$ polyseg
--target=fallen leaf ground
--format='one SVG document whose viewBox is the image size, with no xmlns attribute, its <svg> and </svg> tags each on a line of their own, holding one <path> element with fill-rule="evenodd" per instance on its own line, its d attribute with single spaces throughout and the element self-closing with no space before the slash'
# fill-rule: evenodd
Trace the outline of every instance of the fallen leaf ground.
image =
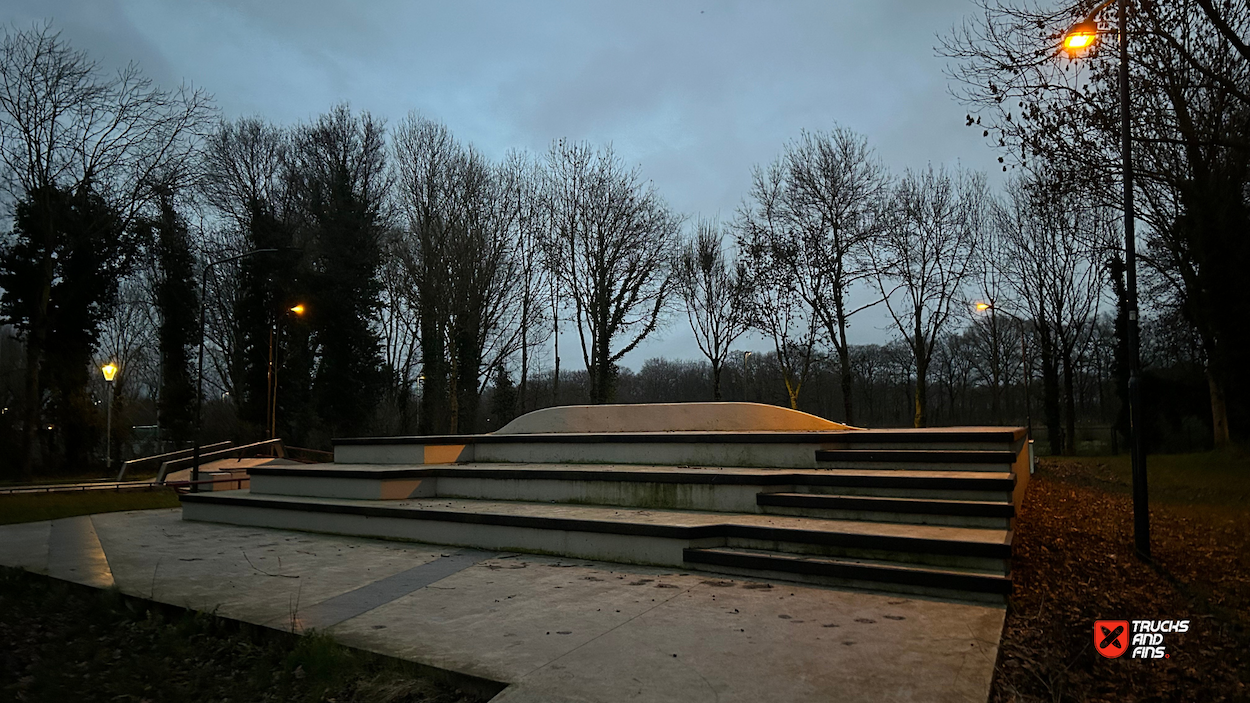
<svg viewBox="0 0 1250 703">
<path fill-rule="evenodd" d="M 1046 701 L 1250 701 L 1250 509 L 1245 498 L 1250 479 L 1250 461 L 1238 453 L 1230 459 L 1227 455 L 1191 455 L 1183 460 L 1158 460 L 1158 488 L 1151 497 L 1152 563 L 1147 564 L 1133 555 L 1132 502 L 1125 458 L 1043 458 L 1027 492 L 1014 534 L 1013 591 L 990 700 L 995 703 Z M 1103 658 L 1094 648 L 1093 625 L 1097 619 L 1189 619 L 1190 631 L 1165 637 L 1168 659 Z"/>
</svg>

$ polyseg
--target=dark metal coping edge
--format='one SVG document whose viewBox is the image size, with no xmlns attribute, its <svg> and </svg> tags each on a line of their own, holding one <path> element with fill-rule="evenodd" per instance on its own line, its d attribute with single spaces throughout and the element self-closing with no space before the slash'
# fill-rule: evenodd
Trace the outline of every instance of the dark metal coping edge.
<svg viewBox="0 0 1250 703">
<path fill-rule="evenodd" d="M 1014 517 L 1014 504 L 1003 502 L 960 501 L 931 498 L 902 499 L 897 497 L 821 495 L 812 494 L 796 495 L 762 493 L 757 495 L 757 505 L 818 509 L 849 510 L 876 512 L 891 512 L 976 517 L 996 517 L 1009 518 Z"/>
<path fill-rule="evenodd" d="M 1010 595 L 1012 582 L 1010 578 L 993 574 L 976 574 L 927 569 L 922 566 L 908 567 L 814 560 L 809 558 L 740 553 L 712 549 L 686 548 L 682 557 L 687 562 L 849 579 L 865 581 L 887 582 L 908 585 Z"/>
<path fill-rule="evenodd" d="M 979 490 L 990 491 L 1013 489 L 1017 477 L 989 478 L 979 476 L 961 477 L 922 477 L 793 473 L 775 470 L 752 474 L 742 473 L 722 474 L 695 471 L 683 472 L 618 471 L 563 469 L 481 469 L 440 467 L 391 469 L 323 469 L 298 467 L 262 466 L 249 469 L 250 476 L 276 476 L 372 480 L 384 480 L 426 478 L 460 478 L 510 480 L 517 479 L 599 481 L 726 485 L 814 485 L 825 486 Z"/>
<path fill-rule="evenodd" d="M 931 449 L 911 450 L 902 450 L 853 449 L 849 450 L 815 450 L 816 461 L 910 462 L 969 463 L 1014 463 L 1018 457 L 1016 453 L 1008 451 L 978 450 L 935 450 Z"/>
<path fill-rule="evenodd" d="M 935 442 L 1013 442 L 1023 437 L 1023 428 L 1018 429 L 953 431 L 937 429 L 926 431 L 893 431 L 855 430 L 778 432 L 667 432 L 643 433 L 594 433 L 500 434 L 357 437 L 335 438 L 330 441 L 335 446 L 386 445 L 464 445 L 478 443 L 792 443 Z"/>
<path fill-rule="evenodd" d="M 714 538 L 733 538 L 802 543 L 895 551 L 924 552 L 958 556 L 999 558 L 1010 558 L 1011 550 L 1008 543 L 991 543 L 852 533 L 837 533 L 723 523 L 693 526 L 674 526 L 565 518 L 456 512 L 368 505 L 347 505 L 336 503 L 309 503 L 205 494 L 187 494 L 180 497 L 185 502 L 231 505 L 231 506 L 354 515 L 369 517 L 428 520 L 458 523 L 613 534 L 690 540 Z"/>
</svg>

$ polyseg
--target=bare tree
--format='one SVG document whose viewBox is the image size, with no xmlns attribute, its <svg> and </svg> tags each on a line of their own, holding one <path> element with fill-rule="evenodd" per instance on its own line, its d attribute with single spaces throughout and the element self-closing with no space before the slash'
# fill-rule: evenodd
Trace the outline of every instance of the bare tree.
<svg viewBox="0 0 1250 703">
<path fill-rule="evenodd" d="M 1005 246 L 1001 260 L 1016 299 L 1033 320 L 1042 361 L 1048 436 L 1055 452 L 1071 453 L 1075 451 L 1075 380 L 1081 355 L 1086 351 L 1107 286 L 1102 264 L 1117 238 L 1113 211 L 1088 204 L 1087 198 L 1054 172 L 1037 171 L 1010 182 L 1005 202 L 996 214 L 997 225 L 1003 234 Z M 1060 403 L 1067 426 L 1060 425 Z"/>
<path fill-rule="evenodd" d="M 1135 2 L 1127 16 L 1130 122 L 1137 217 L 1151 226 L 1145 234 L 1152 254 L 1141 258 L 1144 278 L 1152 273 L 1177 282 L 1179 301 L 1203 341 L 1215 443 L 1225 445 L 1247 416 L 1250 376 L 1240 362 L 1243 321 L 1250 312 L 1250 297 L 1239 278 L 1250 263 L 1250 240 L 1241 235 L 1250 223 L 1246 192 L 1250 145 L 1250 92 L 1246 88 L 1250 57 L 1245 38 L 1250 27 L 1250 5 L 1244 2 L 1195 2 Z M 942 52 L 955 60 L 952 75 L 961 84 L 955 94 L 972 109 L 967 120 L 1003 151 L 999 162 L 1060 168 L 1090 187 L 1088 194 L 1104 205 L 1122 207 L 1120 134 L 1122 109 L 1116 63 L 1107 56 L 1119 48 L 1110 35 L 1079 57 L 1064 57 L 1059 47 L 1063 33 L 1090 10 L 1090 3 L 1039 3 L 1017 0 L 978 0 L 979 12 L 943 40 Z M 1126 300 L 1127 286 L 1119 285 L 1120 307 L 1135 316 L 1137 300 Z M 1129 332 L 1138 322 L 1124 318 L 1119 345 L 1127 351 Z"/>
<path fill-rule="evenodd" d="M 927 422 L 927 377 L 935 345 L 954 314 L 964 304 L 964 289 L 979 236 L 977 229 L 983 225 L 987 196 L 984 175 L 962 171 L 951 174 L 943 168 L 936 171 L 931 166 L 922 171 L 908 171 L 893 191 L 890 206 L 884 211 L 885 225 L 881 239 L 868 251 L 880 291 L 890 315 L 910 348 L 915 372 L 913 424 L 923 428 Z"/>
<path fill-rule="evenodd" d="M 212 112 L 208 95 L 184 86 L 172 91 L 160 90 L 132 64 L 108 77 L 84 53 L 75 51 L 47 24 L 22 31 L 5 30 L 0 46 L 0 188 L 10 208 L 25 199 L 34 210 L 50 214 L 60 193 L 93 194 L 116 213 L 116 229 L 122 233 L 156 195 L 159 183 L 175 187 L 191 177 L 196 136 Z M 49 302 L 56 271 L 57 234 L 53 217 L 45 217 L 39 236 L 41 280 L 30 287 L 34 292 L 29 318 L 20 320 L 26 343 L 26 402 L 24 424 L 24 462 L 28 469 L 35 463 L 38 449 L 35 434 L 42 406 L 41 371 L 47 349 L 50 324 Z M 112 238 L 111 233 L 84 233 Z"/>
<path fill-rule="evenodd" d="M 612 400 L 616 363 L 656 329 L 672 292 L 671 267 L 681 220 L 668 207 L 654 188 L 643 184 L 637 169 L 628 169 L 611 149 L 558 141 L 553 144 L 546 157 L 546 199 L 553 220 L 545 243 L 562 297 L 571 301 L 593 404 Z"/>
<path fill-rule="evenodd" d="M 510 219 L 513 231 L 509 233 L 518 280 L 514 281 L 514 293 L 511 297 L 515 304 L 518 328 L 515 343 L 520 358 L 519 409 L 523 414 L 527 408 L 529 393 L 529 380 L 535 352 L 552 337 L 549 310 L 552 303 L 552 273 L 543 246 L 543 239 L 550 225 L 550 212 L 543 202 L 543 171 L 540 165 L 521 152 L 511 151 L 499 168 L 502 207 L 513 213 Z"/>
<path fill-rule="evenodd" d="M 786 166 L 787 184 L 785 199 L 793 227 L 788 232 L 795 240 L 791 245 L 790 266 L 800 292 L 807 301 L 838 357 L 846 423 L 854 423 L 852 387 L 853 374 L 847 332 L 851 316 L 881 301 L 876 299 L 863 306 L 851 307 L 847 298 L 850 288 L 869 275 L 866 252 L 880 232 L 875 215 L 880 209 L 880 201 L 888 187 L 887 177 L 862 136 L 840 127 L 828 132 L 804 132 L 798 141 L 788 145 L 782 158 Z"/>
<path fill-rule="evenodd" d="M 404 263 L 405 245 L 403 232 L 392 230 L 384 238 L 382 246 L 382 264 L 379 271 L 380 303 L 377 325 L 382 348 L 383 361 L 390 375 L 389 400 L 398 415 L 395 430 L 398 434 L 411 432 L 411 401 L 420 381 L 420 340 L 419 317 L 412 292 L 414 284 Z"/>
<path fill-rule="evenodd" d="M 490 371 L 515 351 L 518 337 L 517 310 L 510 288 L 517 274 L 510 235 L 516 227 L 518 209 L 502 174 L 473 149 L 459 144 L 445 126 L 412 113 L 396 132 L 395 148 L 400 202 L 408 223 L 404 260 L 415 289 L 415 308 L 419 316 L 423 383 L 421 417 L 421 431 L 469 432 L 476 421 L 479 396 Z"/>
<path fill-rule="evenodd" d="M 792 264 L 797 255 L 791 214 L 786 200 L 787 180 L 785 168 L 780 161 L 765 168 L 755 168 L 750 198 L 740 207 L 735 228 L 738 248 L 753 296 L 751 311 L 752 326 L 767 335 L 772 341 L 791 408 L 797 410 L 800 391 L 810 372 L 819 328 L 810 303 L 811 298 L 803 295 L 816 287 L 823 287 L 823 283 L 805 285 L 794 278 Z"/>
<path fill-rule="evenodd" d="M 744 268 L 729 259 L 724 247 L 724 234 L 719 224 L 711 220 L 700 220 L 696 226 L 694 236 L 681 247 L 674 267 L 676 286 L 684 302 L 688 319 L 699 349 L 710 362 L 714 401 L 721 401 L 721 372 L 732 343 L 750 328 L 751 293 Z"/>
</svg>

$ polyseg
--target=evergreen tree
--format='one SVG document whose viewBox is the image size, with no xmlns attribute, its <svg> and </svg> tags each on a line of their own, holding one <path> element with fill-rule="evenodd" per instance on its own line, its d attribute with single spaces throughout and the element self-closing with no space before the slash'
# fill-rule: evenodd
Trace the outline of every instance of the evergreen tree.
<svg viewBox="0 0 1250 703">
<path fill-rule="evenodd" d="M 491 401 L 491 414 L 496 420 L 497 426 L 490 429 L 498 429 L 516 417 L 518 396 L 517 389 L 511 378 L 510 374 L 504 365 L 500 363 L 494 368 L 494 386 Z"/>
<path fill-rule="evenodd" d="M 158 400 L 159 418 L 162 434 L 180 445 L 192 438 L 196 394 L 192 366 L 193 347 L 197 344 L 199 300 L 193 271 L 194 259 L 185 219 L 175 210 L 171 195 L 166 192 L 161 195 L 159 202 L 159 215 L 144 225 L 150 232 L 156 267 L 156 304 L 159 317 L 159 345 L 161 376 L 160 394 Z"/>
<path fill-rule="evenodd" d="M 251 249 L 279 249 L 284 251 L 245 258 L 241 262 L 241 293 L 236 300 L 235 314 L 240 338 L 235 352 L 239 357 L 234 365 L 237 375 L 233 382 L 240 419 L 247 427 L 251 438 L 258 439 L 267 435 L 270 368 L 270 345 L 277 318 L 298 295 L 300 277 L 298 253 L 294 248 L 293 226 L 268 201 L 253 199 L 249 208 L 250 215 L 246 240 Z"/>
<path fill-rule="evenodd" d="M 51 417 L 67 465 L 81 466 L 95 442 L 94 407 L 87 392 L 93 351 L 99 337 L 101 325 L 117 301 L 118 281 L 132 266 L 135 237 L 123 229 L 120 216 L 87 184 L 70 191 L 50 186 L 36 190 L 17 205 L 13 229 L 0 249 L 0 317 L 20 330 L 26 343 L 28 371 L 26 393 L 27 413 L 43 425 L 44 390 L 50 390 Z"/>
<path fill-rule="evenodd" d="M 386 191 L 385 143 L 381 124 L 366 113 L 354 117 L 347 106 L 341 104 L 296 135 L 294 173 L 298 203 L 308 243 L 306 250 L 309 314 L 313 346 L 319 355 L 312 385 L 312 403 L 322 431 L 330 436 L 365 432 L 374 419 L 385 382 L 380 341 L 374 325 L 381 289 L 378 273 L 381 260 L 381 240 L 385 225 L 382 208 Z"/>
</svg>

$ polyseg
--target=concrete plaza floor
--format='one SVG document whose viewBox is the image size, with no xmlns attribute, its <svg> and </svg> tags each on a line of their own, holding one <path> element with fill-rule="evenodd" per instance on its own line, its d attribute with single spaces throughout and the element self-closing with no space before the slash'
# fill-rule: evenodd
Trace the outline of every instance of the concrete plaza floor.
<svg viewBox="0 0 1250 703">
<path fill-rule="evenodd" d="M 494 699 L 500 703 L 620 701 L 977 701 L 986 701 L 1005 613 L 1002 607 L 725 577 L 712 574 L 524 554 L 491 553 L 449 547 L 182 521 L 179 509 L 104 514 L 0 527 L 0 563 L 99 588 L 115 586 L 127 594 L 285 630 L 326 630 L 344 644 L 510 685 Z"/>
</svg>

